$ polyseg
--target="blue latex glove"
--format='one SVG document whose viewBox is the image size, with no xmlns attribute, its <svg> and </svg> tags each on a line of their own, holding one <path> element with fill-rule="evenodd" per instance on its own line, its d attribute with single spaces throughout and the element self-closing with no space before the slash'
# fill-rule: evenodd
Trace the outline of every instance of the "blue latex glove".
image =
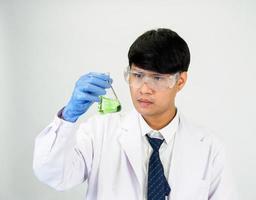
<svg viewBox="0 0 256 200">
<path fill-rule="evenodd" d="M 79 79 L 76 83 L 72 96 L 67 105 L 64 109 L 62 113 L 62 116 L 64 120 L 72 122 L 75 122 L 79 117 L 80 116 L 87 111 L 90 106 L 95 102 L 99 102 L 100 101 L 99 96 L 102 95 L 106 94 L 106 93 L 105 89 L 110 87 L 112 80 L 107 74 L 92 72 L 89 73 L 80 77 Z"/>
</svg>

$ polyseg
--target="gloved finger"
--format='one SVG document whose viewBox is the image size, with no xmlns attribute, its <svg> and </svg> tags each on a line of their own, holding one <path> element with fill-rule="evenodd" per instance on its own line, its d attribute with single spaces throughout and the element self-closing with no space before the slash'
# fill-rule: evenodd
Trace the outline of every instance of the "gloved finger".
<svg viewBox="0 0 256 200">
<path fill-rule="evenodd" d="M 78 90 L 85 93 L 89 93 L 88 92 L 98 96 L 101 95 L 105 95 L 106 93 L 105 89 L 95 85 L 88 83 L 80 86 L 78 86 Z"/>
<path fill-rule="evenodd" d="M 89 78 L 88 81 L 90 83 L 94 85 L 98 86 L 102 88 L 110 88 L 111 84 L 112 84 L 112 80 L 111 78 L 107 81 L 100 79 L 97 77 L 93 76 Z"/>
<path fill-rule="evenodd" d="M 77 83 L 78 86 L 81 87 L 87 87 L 85 86 L 89 83 L 92 84 L 96 86 L 98 86 L 104 89 L 106 88 L 110 88 L 112 81 L 111 77 L 109 80 L 109 81 L 104 80 L 97 78 L 99 77 L 92 77 L 94 76 L 90 77 L 86 79 L 82 79 L 78 82 Z"/>
<path fill-rule="evenodd" d="M 83 77 L 96 77 L 103 80 L 107 81 L 111 78 L 110 77 L 108 74 L 104 73 L 93 72 L 89 72 L 89 73 L 82 76 Z"/>
<path fill-rule="evenodd" d="M 103 80 L 110 82 L 113 80 L 111 79 L 109 74 L 107 73 L 103 73 L 91 72 L 87 75 L 90 77 L 96 77 Z"/>
<path fill-rule="evenodd" d="M 87 91 L 89 90 L 84 91 L 77 89 L 78 90 L 74 93 L 74 97 L 73 98 L 79 101 L 84 101 L 95 102 L 99 102 L 99 96 L 102 95 L 106 94 L 106 91 L 105 90 L 100 88 L 102 90 L 101 93 L 102 94 L 97 94 Z"/>
</svg>

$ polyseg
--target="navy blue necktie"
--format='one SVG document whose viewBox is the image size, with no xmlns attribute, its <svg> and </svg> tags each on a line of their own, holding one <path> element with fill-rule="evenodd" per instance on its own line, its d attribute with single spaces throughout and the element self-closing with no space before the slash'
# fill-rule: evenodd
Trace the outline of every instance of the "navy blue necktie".
<svg viewBox="0 0 256 200">
<path fill-rule="evenodd" d="M 150 157 L 148 171 L 148 181 L 147 196 L 147 200 L 165 200 L 165 196 L 168 196 L 171 190 L 169 185 L 166 179 L 164 174 L 164 170 L 159 156 L 159 149 L 164 140 L 159 139 L 155 138 L 151 138 L 147 135 L 146 135 L 148 140 L 150 144 L 153 149 L 153 151 Z"/>
</svg>

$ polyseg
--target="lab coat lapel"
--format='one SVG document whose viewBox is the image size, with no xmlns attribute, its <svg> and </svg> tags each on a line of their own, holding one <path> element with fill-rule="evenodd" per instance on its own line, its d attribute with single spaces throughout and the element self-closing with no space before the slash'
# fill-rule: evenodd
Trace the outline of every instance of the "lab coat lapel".
<svg viewBox="0 0 256 200">
<path fill-rule="evenodd" d="M 138 113 L 134 110 L 133 111 L 126 115 L 126 116 L 123 120 L 121 126 L 121 134 L 119 138 L 120 143 L 128 159 L 137 178 L 140 187 L 142 190 L 143 178 L 142 157 L 142 140 L 139 123 Z"/>
<path fill-rule="evenodd" d="M 195 187 L 192 185 L 197 185 L 196 181 L 200 181 L 199 177 L 203 178 L 204 174 L 204 170 L 202 167 L 207 160 L 201 158 L 207 158 L 206 152 L 208 152 L 203 149 L 205 148 L 202 141 L 204 137 L 191 128 L 190 128 L 189 124 L 185 118 L 181 113 L 180 118 L 179 126 L 176 133 L 172 159 L 169 172 L 168 182 L 170 183 L 171 191 L 170 199 L 180 199 L 184 192 L 184 189 L 191 188 Z"/>
<path fill-rule="evenodd" d="M 179 126 L 175 135 L 175 140 L 173 150 L 171 163 L 169 171 L 168 183 L 169 183 L 171 188 L 170 199 L 176 199 L 177 193 L 178 195 L 177 191 L 179 192 L 180 178 L 182 174 L 182 168 L 181 170 L 182 165 L 182 161 L 184 158 L 184 149 L 182 143 L 183 143 L 183 139 L 181 133 L 180 134 L 181 119 L 179 119 Z"/>
</svg>

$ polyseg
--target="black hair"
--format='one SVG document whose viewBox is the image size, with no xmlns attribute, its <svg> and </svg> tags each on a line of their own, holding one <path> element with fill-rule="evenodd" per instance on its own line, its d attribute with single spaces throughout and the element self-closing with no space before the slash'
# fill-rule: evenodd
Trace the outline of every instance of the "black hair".
<svg viewBox="0 0 256 200">
<path fill-rule="evenodd" d="M 187 71 L 189 66 L 190 60 L 190 52 L 187 43 L 175 32 L 169 29 L 164 28 L 160 28 L 156 30 L 150 30 L 146 32 L 137 38 L 131 46 L 128 53 L 129 64 L 130 68 L 132 64 L 133 64 L 140 68 L 153 71 L 164 74 L 169 74 L 178 72 Z"/>
</svg>

